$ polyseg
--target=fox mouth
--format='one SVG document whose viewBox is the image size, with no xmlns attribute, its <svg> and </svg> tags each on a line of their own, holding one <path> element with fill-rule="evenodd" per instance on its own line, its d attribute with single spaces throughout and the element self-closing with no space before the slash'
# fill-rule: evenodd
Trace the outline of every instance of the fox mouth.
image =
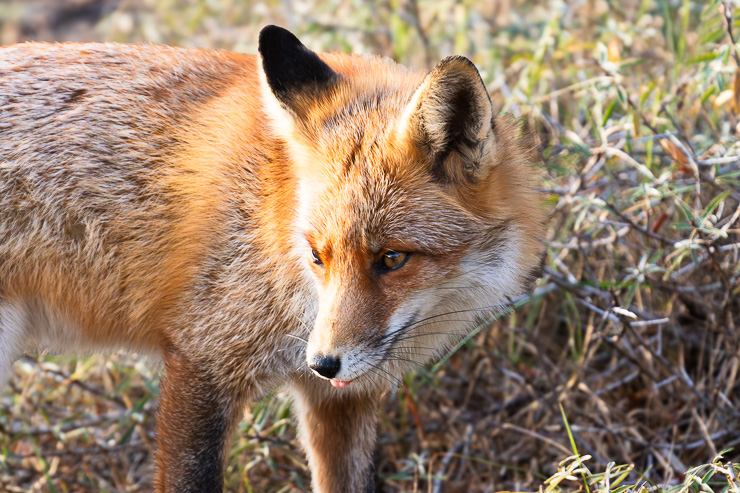
<svg viewBox="0 0 740 493">
<path fill-rule="evenodd" d="M 308 359 L 308 365 L 314 375 L 324 380 L 328 380 L 332 387 L 340 389 L 347 387 L 356 380 L 368 378 L 371 380 L 384 379 L 393 384 L 398 384 L 399 379 L 387 366 L 390 361 L 410 361 L 396 354 L 398 348 L 395 347 L 397 343 L 408 337 L 408 332 L 413 329 L 419 316 L 419 309 L 409 316 L 392 332 L 386 330 L 384 335 L 380 336 L 377 340 L 368 341 L 355 347 L 350 351 L 338 351 L 343 356 L 326 356 L 318 353 Z"/>
</svg>

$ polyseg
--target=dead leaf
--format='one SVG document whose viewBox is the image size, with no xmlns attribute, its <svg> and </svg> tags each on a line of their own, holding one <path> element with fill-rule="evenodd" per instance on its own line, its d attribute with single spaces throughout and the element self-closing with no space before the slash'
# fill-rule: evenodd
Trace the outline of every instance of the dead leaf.
<svg viewBox="0 0 740 493">
<path fill-rule="evenodd" d="M 714 99 L 713 103 L 714 107 L 718 108 L 723 106 L 729 102 L 733 97 L 733 91 L 729 89 L 723 91 Z"/>
<path fill-rule="evenodd" d="M 689 162 L 687 157 L 683 151 L 675 144 L 671 140 L 667 138 L 663 138 L 658 141 L 662 147 L 669 156 L 681 166 L 686 166 Z"/>
<path fill-rule="evenodd" d="M 656 220 L 653 224 L 650 230 L 654 233 L 658 233 L 665 223 L 669 217 L 667 213 L 663 211 L 661 211 L 661 212 Z"/>
<path fill-rule="evenodd" d="M 613 37 L 609 42 L 607 46 L 608 57 L 608 61 L 615 63 L 619 63 L 621 60 L 621 55 L 620 53 L 621 43 L 618 37 Z"/>
</svg>

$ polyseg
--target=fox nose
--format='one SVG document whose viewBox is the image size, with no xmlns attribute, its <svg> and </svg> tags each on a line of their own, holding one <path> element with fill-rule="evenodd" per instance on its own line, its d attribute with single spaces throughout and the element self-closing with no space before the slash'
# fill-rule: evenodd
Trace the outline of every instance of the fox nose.
<svg viewBox="0 0 740 493">
<path fill-rule="evenodd" d="M 341 363 L 339 358 L 332 356 L 326 356 L 318 355 L 314 357 L 309 365 L 310 368 L 319 375 L 326 378 L 331 379 L 339 372 Z"/>
</svg>

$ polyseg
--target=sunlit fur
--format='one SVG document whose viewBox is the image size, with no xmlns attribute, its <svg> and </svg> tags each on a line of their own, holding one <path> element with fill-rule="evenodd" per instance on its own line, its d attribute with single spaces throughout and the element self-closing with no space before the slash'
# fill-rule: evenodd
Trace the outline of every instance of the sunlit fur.
<svg viewBox="0 0 740 493">
<path fill-rule="evenodd" d="M 381 394 L 398 383 L 403 371 L 429 361 L 524 288 L 537 262 L 543 217 L 537 194 L 532 189 L 532 145 L 513 120 L 494 116 L 476 69 L 466 59 L 448 58 L 429 73 L 412 71 L 383 58 L 333 53 L 319 55 L 341 78 L 338 83 L 286 106 L 274 98 L 257 57 L 224 52 L 115 44 L 29 44 L 0 48 L 0 375 L 23 352 L 49 349 L 131 350 L 162 354 L 165 367 L 158 420 L 157 491 L 219 491 L 225 449 L 246 402 L 281 383 L 292 390 L 313 476 L 314 492 L 355 491 L 372 486 L 370 460 L 375 438 L 375 415 Z M 344 365 L 335 379 L 353 382 L 338 390 L 306 369 L 306 356 L 316 352 L 341 354 Z M 462 143 L 449 152 L 446 118 L 453 118 L 456 86 L 467 88 L 472 111 L 459 136 Z M 412 253 L 407 262 L 397 270 L 378 272 L 377 261 L 386 250 Z M 323 266 L 312 261 L 311 248 L 320 253 Z"/>
</svg>

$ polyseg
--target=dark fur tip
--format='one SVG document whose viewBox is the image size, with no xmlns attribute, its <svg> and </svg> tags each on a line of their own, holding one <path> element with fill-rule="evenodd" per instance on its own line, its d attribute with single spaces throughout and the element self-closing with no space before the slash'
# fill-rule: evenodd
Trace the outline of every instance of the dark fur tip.
<svg viewBox="0 0 740 493">
<path fill-rule="evenodd" d="M 441 69 L 445 68 L 450 65 L 461 64 L 470 68 L 474 69 L 477 74 L 478 72 L 476 65 L 468 58 L 464 56 L 460 55 L 451 55 L 444 58 L 436 65 L 435 69 Z"/>
<path fill-rule="evenodd" d="M 286 29 L 272 25 L 263 28 L 259 35 L 258 50 L 262 58 L 262 65 L 269 85 L 275 96 L 285 104 L 289 106 L 291 96 L 307 86 L 320 86 L 329 83 L 337 77 L 336 73 L 313 52 L 305 47 L 296 36 Z"/>
</svg>

